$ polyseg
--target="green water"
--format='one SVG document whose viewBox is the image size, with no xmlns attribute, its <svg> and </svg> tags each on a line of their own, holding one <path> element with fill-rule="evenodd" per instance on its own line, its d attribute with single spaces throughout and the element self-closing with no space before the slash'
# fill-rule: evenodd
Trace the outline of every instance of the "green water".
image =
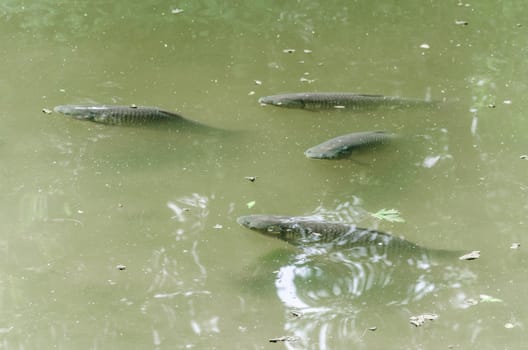
<svg viewBox="0 0 528 350">
<path fill-rule="evenodd" d="M 524 111 L 528 109 L 527 89 L 528 7 L 523 1 L 442 2 L 438 1 L 260 1 L 256 2 L 186 1 L 4 1 L 0 5 L 0 155 L 3 161 L 0 170 L 0 347 L 4 349 L 256 349 L 279 348 L 300 349 L 523 349 L 528 342 L 525 330 L 528 308 L 524 300 L 527 258 L 525 231 L 528 162 L 519 158 L 528 152 Z M 238 226 L 237 216 L 257 213 L 285 215 L 317 215 L 392 232 L 428 248 L 464 251 L 481 250 L 481 258 L 471 262 L 443 256 L 431 262 L 404 251 L 400 259 L 377 261 L 345 251 L 297 248 Z M 157 128 L 110 127 L 41 112 L 58 104 L 150 104 L 227 131 L 213 134 Z M 431 99 L 442 102 L 436 109 L 312 112 L 258 105 L 259 96 L 301 91 L 345 91 Z M 343 133 L 383 129 L 402 136 L 390 147 L 357 155 L 354 161 L 307 160 L 304 150 Z M 405 223 L 383 222 L 369 215 L 383 208 L 398 208 Z M 437 313 L 438 319 L 416 328 L 409 323 L 410 315 Z M 471 305 L 482 293 L 502 300 Z M 271 345 L 269 338 L 292 336 L 296 341 Z M 244 179 L 256 175 L 255 183 Z M 520 249 L 509 249 L 517 241 Z"/>
</svg>

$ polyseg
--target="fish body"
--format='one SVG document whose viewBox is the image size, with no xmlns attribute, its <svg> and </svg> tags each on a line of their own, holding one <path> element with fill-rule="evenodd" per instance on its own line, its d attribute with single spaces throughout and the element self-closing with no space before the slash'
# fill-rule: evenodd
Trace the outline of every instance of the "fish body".
<svg viewBox="0 0 528 350">
<path fill-rule="evenodd" d="M 71 116 L 75 119 L 86 120 L 109 125 L 143 125 L 153 123 L 180 121 L 184 121 L 190 123 L 194 122 L 184 118 L 180 115 L 162 110 L 156 107 L 137 106 L 103 105 L 59 105 L 54 108 L 54 111 L 66 115 Z"/>
<path fill-rule="evenodd" d="M 349 134 L 338 136 L 306 150 L 304 154 L 309 158 L 320 159 L 337 159 L 349 156 L 352 151 L 359 148 L 367 147 L 386 142 L 395 136 L 382 131 L 368 131 L 364 132 L 352 133 Z"/>
<path fill-rule="evenodd" d="M 392 245 L 404 246 L 411 249 L 420 249 L 418 245 L 387 233 L 359 227 L 355 225 L 336 222 L 321 221 L 314 218 L 308 217 L 278 216 L 274 215 L 250 215 L 237 218 L 238 224 L 266 235 L 275 237 L 294 245 L 314 243 L 331 243 L 337 246 L 345 246 L 347 247 L 361 245 L 383 246 Z"/>
<path fill-rule="evenodd" d="M 408 99 L 398 97 L 378 95 L 338 92 L 317 92 L 315 93 L 305 92 L 303 93 L 290 93 L 267 96 L 259 98 L 259 103 L 265 105 L 271 105 L 288 108 L 293 108 L 313 110 L 328 109 L 350 109 L 354 110 L 371 109 L 382 107 L 386 107 L 395 109 L 400 108 L 411 107 L 417 105 L 427 105 L 432 103 L 424 100 Z"/>
</svg>

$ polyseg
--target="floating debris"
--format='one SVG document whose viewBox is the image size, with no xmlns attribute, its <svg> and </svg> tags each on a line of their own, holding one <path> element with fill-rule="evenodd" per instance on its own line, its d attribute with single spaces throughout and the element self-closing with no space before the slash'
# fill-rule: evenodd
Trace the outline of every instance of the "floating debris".
<svg viewBox="0 0 528 350">
<path fill-rule="evenodd" d="M 476 305 L 478 304 L 478 300 L 477 300 L 473 298 L 469 298 L 471 299 L 466 299 L 465 302 L 467 305 L 472 306 Z"/>
<path fill-rule="evenodd" d="M 251 182 L 255 182 L 257 178 L 257 176 L 245 176 L 245 179 Z"/>
<path fill-rule="evenodd" d="M 247 94 L 250 96 L 255 95 L 255 91 L 251 91 Z"/>
<path fill-rule="evenodd" d="M 496 108 L 496 105 L 494 103 L 490 103 L 489 105 L 488 103 L 488 108 Z"/>
<path fill-rule="evenodd" d="M 509 322 L 505 324 L 504 327 L 508 329 L 511 329 L 515 327 L 515 325 Z"/>
<path fill-rule="evenodd" d="M 303 77 L 302 77 L 298 80 L 302 82 L 312 83 L 316 81 L 315 79 L 310 79 Z"/>
<path fill-rule="evenodd" d="M 253 206 L 257 203 L 255 201 L 251 201 L 247 203 L 246 204 L 249 209 L 251 209 L 253 207 L 255 207 Z"/>
<path fill-rule="evenodd" d="M 373 327 L 369 327 L 368 330 L 371 331 L 376 331 L 377 329 L 377 327 L 375 326 L 371 326 Z"/>
<path fill-rule="evenodd" d="M 303 52 L 307 54 L 313 53 L 312 52 L 312 50 L 306 49 L 304 49 Z"/>
<path fill-rule="evenodd" d="M 517 243 L 515 242 L 511 244 L 510 249 L 519 249 L 520 247 L 520 243 Z M 524 159 L 526 158 L 521 158 Z"/>
<path fill-rule="evenodd" d="M 289 336 L 283 336 L 281 337 L 280 337 L 269 339 L 269 342 L 273 343 L 284 342 L 293 342 L 298 341 L 298 339 L 297 337 Z"/>
<path fill-rule="evenodd" d="M 474 260 L 479 258 L 480 256 L 480 251 L 473 251 L 460 257 L 458 258 L 461 260 Z"/>
<path fill-rule="evenodd" d="M 437 319 L 438 317 L 438 315 L 434 314 L 424 314 L 416 316 L 411 316 L 410 319 L 410 323 L 415 326 L 417 327 L 421 326 L 427 321 L 432 321 Z"/>
<path fill-rule="evenodd" d="M 139 107 L 135 104 L 131 104 L 130 107 L 131 108 L 137 109 Z"/>
<path fill-rule="evenodd" d="M 184 10 L 179 8 L 173 8 L 175 9 L 171 9 L 171 13 L 174 14 L 179 14 L 184 12 Z"/>
<path fill-rule="evenodd" d="M 512 104 L 512 101 L 510 100 L 504 100 L 503 102 L 504 104 L 508 104 L 508 105 Z"/>
<path fill-rule="evenodd" d="M 286 53 L 293 53 L 297 50 L 293 49 L 284 49 L 283 52 Z"/>
<path fill-rule="evenodd" d="M 479 297 L 480 299 L 480 303 L 499 303 L 504 301 L 502 300 L 489 295 L 483 294 L 482 293 Z"/>
<path fill-rule="evenodd" d="M 419 46 L 419 47 L 423 49 L 429 49 L 430 47 L 430 45 L 425 43 L 424 43 Z"/>
<path fill-rule="evenodd" d="M 386 209 L 384 208 L 375 213 L 371 214 L 372 216 L 381 220 L 386 220 L 390 222 L 405 222 L 405 220 L 400 216 L 400 212 L 398 210 L 394 209 Z"/>
<path fill-rule="evenodd" d="M 294 317 L 299 318 L 303 316 L 303 313 L 299 311 L 291 311 L 290 314 Z"/>
<path fill-rule="evenodd" d="M 455 24 L 459 25 L 463 25 L 465 26 L 469 24 L 467 21 L 461 20 L 455 20 Z"/>
<path fill-rule="evenodd" d="M 262 81 L 260 80 L 254 80 L 255 84 L 258 85 L 262 85 Z"/>
<path fill-rule="evenodd" d="M 43 108 L 42 111 L 43 113 L 47 114 L 51 114 L 52 112 L 52 110 L 47 108 Z"/>
<path fill-rule="evenodd" d="M 116 266 L 117 269 L 121 271 L 126 270 L 126 266 L 121 264 L 120 264 Z"/>
<path fill-rule="evenodd" d="M 502 299 L 496 298 L 492 296 L 484 294 L 480 294 L 478 300 L 474 298 L 470 298 L 465 300 L 465 303 L 470 306 L 472 306 L 476 305 L 480 303 L 502 303 L 503 301 Z"/>
<path fill-rule="evenodd" d="M 224 227 L 220 224 L 217 224 L 212 227 L 215 229 L 221 229 Z"/>
</svg>

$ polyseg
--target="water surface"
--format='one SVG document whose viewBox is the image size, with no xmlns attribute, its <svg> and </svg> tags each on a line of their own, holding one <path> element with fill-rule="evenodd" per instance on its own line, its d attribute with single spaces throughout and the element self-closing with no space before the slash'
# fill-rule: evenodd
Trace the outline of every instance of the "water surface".
<svg viewBox="0 0 528 350">
<path fill-rule="evenodd" d="M 25 4 L 9 0 L 0 4 L 0 85 L 1 225 L 0 335 L 3 349 L 61 348 L 252 349 L 283 347 L 294 349 L 374 349 L 390 343 L 393 349 L 521 348 L 526 344 L 525 267 L 526 162 L 519 157 L 528 153 L 523 111 L 528 108 L 526 93 L 527 8 L 525 2 L 377 2 L 261 1 L 253 3 L 197 1 L 137 3 L 122 1 L 69 2 L 39 1 Z M 237 226 L 236 217 L 254 213 L 319 216 L 392 232 L 429 248 L 464 251 L 481 250 L 481 258 L 472 262 L 449 258 L 423 262 L 406 253 L 389 264 L 345 251 L 295 247 Z M 103 126 L 40 111 L 58 104 L 150 104 L 232 133 L 221 134 Z M 287 110 L 257 104 L 259 96 L 301 91 L 345 91 L 431 99 L 442 102 L 438 108 L 364 112 Z M 386 130 L 402 136 L 394 146 L 350 160 L 320 161 L 305 158 L 304 150 L 338 135 L 366 130 Z M 370 216 L 382 208 L 397 208 L 406 222 L 393 224 Z M 409 323 L 409 316 L 435 312 L 440 318 L 417 329 Z M 269 345 L 269 339 L 285 335 L 296 341 Z M 501 300 L 479 302 L 481 293 Z M 509 248 L 514 241 L 522 244 L 518 250 Z M 256 175 L 255 183 L 244 179 Z"/>
</svg>

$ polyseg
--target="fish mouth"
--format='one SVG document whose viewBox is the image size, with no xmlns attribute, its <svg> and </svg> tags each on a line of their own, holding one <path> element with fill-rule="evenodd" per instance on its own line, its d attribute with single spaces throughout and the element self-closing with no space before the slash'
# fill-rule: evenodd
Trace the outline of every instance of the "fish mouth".
<svg viewBox="0 0 528 350">
<path fill-rule="evenodd" d="M 271 104 L 270 101 L 269 101 L 264 97 L 262 97 L 258 99 L 258 103 L 262 106 L 267 106 L 265 105 Z"/>
<path fill-rule="evenodd" d="M 317 154 L 315 153 L 314 153 L 312 149 L 309 149 L 304 152 L 304 155 L 309 158 L 319 158 Z"/>
</svg>

